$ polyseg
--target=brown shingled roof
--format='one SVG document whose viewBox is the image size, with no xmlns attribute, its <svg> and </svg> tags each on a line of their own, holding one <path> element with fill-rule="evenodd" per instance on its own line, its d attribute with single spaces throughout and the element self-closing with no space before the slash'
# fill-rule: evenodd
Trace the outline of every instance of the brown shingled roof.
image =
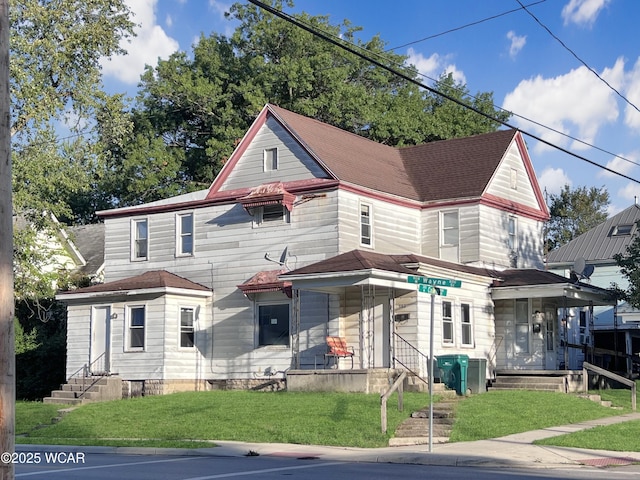
<svg viewBox="0 0 640 480">
<path fill-rule="evenodd" d="M 60 292 L 60 295 L 70 294 L 99 293 L 114 292 L 160 288 L 171 288 L 208 291 L 211 289 L 191 281 L 179 276 L 163 270 L 146 272 L 140 275 L 120 280 L 78 289 L 64 292 Z"/>
<path fill-rule="evenodd" d="M 479 197 L 484 191 L 517 132 L 513 128 L 469 137 L 445 140 L 398 149 L 372 141 L 360 136 L 273 105 L 267 105 L 270 111 L 315 156 L 317 160 L 339 180 L 417 201 L 429 201 L 458 198 Z"/>
</svg>

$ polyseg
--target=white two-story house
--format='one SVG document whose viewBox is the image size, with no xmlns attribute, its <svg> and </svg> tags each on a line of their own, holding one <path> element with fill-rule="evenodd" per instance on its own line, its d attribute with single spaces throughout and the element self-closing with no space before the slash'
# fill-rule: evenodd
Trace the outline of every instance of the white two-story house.
<svg viewBox="0 0 640 480">
<path fill-rule="evenodd" d="M 408 350 L 426 353 L 432 336 L 436 355 L 461 354 L 486 360 L 489 374 L 497 369 L 557 369 L 560 364 L 557 309 L 603 301 L 602 290 L 542 271 L 542 226 L 549 216 L 521 133 L 510 130 L 404 148 L 389 147 L 272 105 L 266 105 L 208 190 L 133 207 L 99 212 L 105 224 L 105 284 L 59 294 L 68 306 L 68 376 L 89 363 L 93 370 L 118 374 L 133 387 L 151 394 L 202 388 L 217 384 L 247 386 L 272 378 L 284 378 L 289 371 L 324 368 L 325 336 L 342 335 L 354 349 L 354 369 L 401 368 Z M 434 295 L 423 292 L 409 277 L 436 278 L 452 285 Z M 351 368 L 351 359 L 340 359 L 338 369 Z"/>
</svg>

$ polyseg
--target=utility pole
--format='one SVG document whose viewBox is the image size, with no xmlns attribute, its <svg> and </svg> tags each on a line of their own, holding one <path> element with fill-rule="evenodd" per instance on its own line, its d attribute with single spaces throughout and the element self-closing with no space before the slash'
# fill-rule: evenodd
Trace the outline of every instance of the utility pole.
<svg viewBox="0 0 640 480">
<path fill-rule="evenodd" d="M 3 452 L 13 453 L 15 446 L 15 362 L 13 320 L 14 313 L 13 274 L 13 219 L 12 196 L 11 147 L 10 94 L 9 79 L 9 27 L 9 0 L 0 0 L 0 455 L 1 459 L 6 460 L 8 456 Z M 0 461 L 0 480 L 14 480 L 13 463 Z"/>
</svg>

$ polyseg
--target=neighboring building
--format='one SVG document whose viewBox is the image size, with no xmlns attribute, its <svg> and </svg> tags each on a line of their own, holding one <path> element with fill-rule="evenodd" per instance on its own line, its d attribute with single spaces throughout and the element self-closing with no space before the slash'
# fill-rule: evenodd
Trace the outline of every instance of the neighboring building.
<svg viewBox="0 0 640 480">
<path fill-rule="evenodd" d="M 628 289 L 628 281 L 622 275 L 614 258 L 615 254 L 625 254 L 628 247 L 637 234 L 637 223 L 640 219 L 640 206 L 634 204 L 547 255 L 547 268 L 551 271 L 578 279 L 587 276 L 590 284 L 604 288 L 616 286 L 621 289 Z M 574 349 L 577 355 L 586 347 L 594 347 L 595 361 L 607 368 L 632 372 L 634 363 L 640 364 L 640 312 L 623 301 L 614 308 L 613 306 L 603 307 L 593 306 L 593 322 L 588 321 L 588 312 L 576 311 L 572 313 L 579 319 L 578 328 L 569 333 L 569 343 L 575 344 L 581 349 Z M 620 362 L 616 366 L 614 352 L 620 352 Z"/>
<path fill-rule="evenodd" d="M 129 208 L 98 212 L 105 225 L 105 284 L 59 294 L 68 305 L 68 376 L 92 361 L 97 369 L 119 374 L 132 390 L 158 394 L 219 384 L 245 386 L 280 377 L 293 370 L 312 370 L 324 365 L 325 335 L 341 335 L 355 350 L 355 369 L 400 368 L 408 351 L 427 353 L 432 334 L 437 355 L 462 354 L 487 360 L 489 376 L 497 369 L 557 369 L 563 361 L 559 348 L 557 309 L 603 303 L 603 290 L 542 271 L 543 226 L 549 215 L 521 134 L 515 129 L 397 149 L 385 146 L 272 105 L 266 105 L 208 190 Z M 407 280 L 416 275 L 460 282 L 433 298 Z M 433 299 L 435 328 L 429 331 Z M 426 364 L 413 367 L 426 376 Z M 350 360 L 337 365 L 348 369 Z"/>
</svg>

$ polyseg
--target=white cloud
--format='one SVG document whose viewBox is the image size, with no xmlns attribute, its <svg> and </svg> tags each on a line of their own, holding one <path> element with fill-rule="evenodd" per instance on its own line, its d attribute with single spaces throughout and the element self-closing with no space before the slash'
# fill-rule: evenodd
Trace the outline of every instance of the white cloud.
<svg viewBox="0 0 640 480">
<path fill-rule="evenodd" d="M 568 4 L 563 9 L 561 14 L 565 25 L 572 23 L 589 26 L 593 25 L 599 13 L 603 9 L 609 4 L 611 0 L 570 0 Z"/>
<path fill-rule="evenodd" d="M 634 182 L 628 182 L 625 186 L 618 190 L 618 196 L 624 199 L 628 200 L 629 204 L 633 202 L 640 202 L 640 185 Z"/>
<path fill-rule="evenodd" d="M 520 51 L 526 44 L 526 36 L 519 36 L 513 31 L 509 31 L 507 34 L 507 38 L 512 42 L 510 43 L 509 54 L 511 58 L 515 58 Z"/>
<path fill-rule="evenodd" d="M 173 20 L 171 15 L 167 15 L 165 19 L 165 23 L 167 26 L 167 27 L 171 28 L 173 24 Z"/>
<path fill-rule="evenodd" d="M 571 180 L 561 168 L 546 167 L 538 177 L 538 181 L 542 190 L 550 194 L 558 195 L 564 186 L 573 184 Z"/>
<path fill-rule="evenodd" d="M 163 29 L 158 25 L 155 13 L 158 0 L 126 0 L 125 2 L 134 14 L 132 20 L 137 26 L 135 30 L 137 36 L 120 45 L 128 51 L 127 55 L 116 56 L 111 59 L 105 59 L 101 62 L 104 75 L 114 77 L 127 84 L 137 84 L 146 64 L 156 65 L 158 58 L 166 59 L 179 48 L 178 42 L 167 35 Z"/>
<path fill-rule="evenodd" d="M 626 98 L 636 107 L 640 106 L 640 59 L 639 57 L 633 69 L 629 74 L 627 78 Z M 632 106 L 627 104 L 625 108 L 625 124 L 629 127 L 640 133 L 640 113 Z"/>
<path fill-rule="evenodd" d="M 629 176 L 637 165 L 637 162 L 640 157 L 640 151 L 636 151 L 628 154 L 619 154 L 619 157 L 612 158 L 606 165 L 606 167 L 616 172 Z M 603 170 L 597 175 L 601 177 L 618 177 L 613 173 Z"/>
<path fill-rule="evenodd" d="M 619 113 L 617 99 L 614 92 L 585 67 L 579 67 L 566 74 L 551 78 L 544 78 L 540 75 L 531 79 L 521 81 L 516 88 L 505 96 L 503 108 L 520 116 L 525 117 L 564 134 L 569 134 L 587 143 L 593 143 L 598 131 L 605 125 L 616 121 Z M 539 125 L 530 123 L 516 116 L 513 121 L 522 128 L 536 134 L 545 140 L 561 146 L 568 146 L 569 140 L 559 133 L 553 132 Z M 612 86 L 619 88 L 624 79 L 624 60 L 618 59 L 613 67 L 605 69 L 601 74 Z M 575 142 L 570 146 L 575 149 L 584 149 L 588 147 L 579 142 Z M 534 147 L 539 150 L 546 148 L 541 143 Z"/>
<path fill-rule="evenodd" d="M 437 79 L 443 74 L 447 74 L 451 73 L 456 83 L 466 84 L 466 78 L 463 72 L 457 68 L 455 64 L 448 63 L 448 56 L 444 56 L 434 53 L 429 57 L 425 57 L 421 52 L 416 52 L 413 48 L 409 48 L 407 52 L 407 58 L 406 63 L 415 66 L 419 73 L 430 78 Z"/>
<path fill-rule="evenodd" d="M 209 0 L 209 5 L 213 11 L 214 11 L 223 18 L 224 18 L 224 14 L 229 11 L 229 10 L 232 5 L 232 3 L 221 2 L 217 0 Z"/>
</svg>

